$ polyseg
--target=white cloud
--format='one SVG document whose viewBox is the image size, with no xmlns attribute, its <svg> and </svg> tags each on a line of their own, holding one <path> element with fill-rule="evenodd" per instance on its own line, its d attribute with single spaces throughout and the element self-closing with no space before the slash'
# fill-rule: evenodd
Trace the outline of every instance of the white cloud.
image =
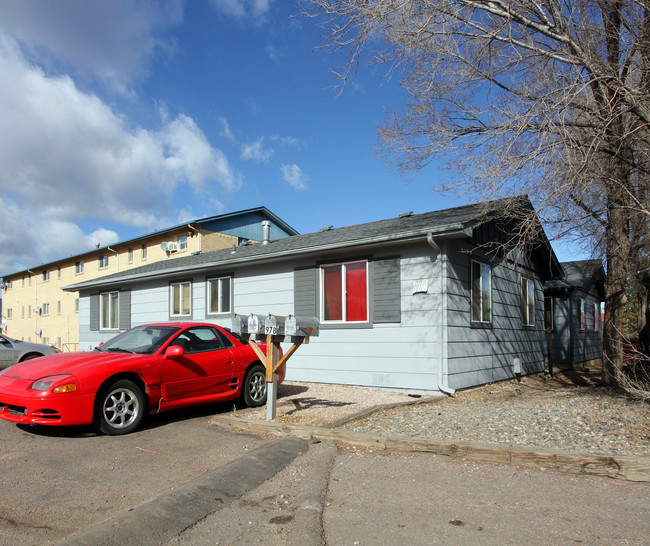
<svg viewBox="0 0 650 546">
<path fill-rule="evenodd" d="M 294 164 L 290 165 L 283 165 L 280 167 L 282 174 L 282 178 L 295 189 L 300 190 L 306 190 L 307 188 L 306 182 L 308 180 L 298 165 Z"/>
<path fill-rule="evenodd" d="M 61 0 L 54 2 L 35 0 L 23 0 L 19 2 L 3 2 L 0 23 L 0 32 L 14 36 L 33 59 L 50 67 L 62 66 L 66 69 L 71 68 L 76 75 L 100 79 L 117 91 L 127 91 L 131 82 L 141 79 L 148 71 L 148 65 L 159 50 L 171 51 L 174 43 L 163 38 L 166 31 L 182 23 L 183 14 L 183 0 L 167 0 L 163 2 L 142 2 L 135 0 L 92 1 L 86 0 Z"/>
<path fill-rule="evenodd" d="M 235 137 L 230 127 L 228 120 L 224 117 L 219 118 L 220 126 L 220 135 L 230 141 L 235 141 Z"/>
<path fill-rule="evenodd" d="M 3 205 L 0 226 L 4 240 L 17 243 L 14 256 L 28 265 L 61 257 L 63 247 L 74 253 L 87 243 L 86 237 L 75 224 L 87 218 L 102 219 L 144 228 L 156 226 L 158 214 L 167 210 L 174 190 L 180 188 L 211 200 L 240 188 L 241 181 L 222 152 L 212 147 L 193 119 L 184 115 L 162 120 L 160 127 L 154 130 L 134 126 L 123 116 L 114 111 L 95 95 L 80 91 L 69 76 L 47 76 L 43 70 L 28 63 L 13 40 L 0 36 L 0 157 L 0 193 Z M 53 230 L 63 233 L 58 245 L 35 243 L 37 236 L 49 242 Z"/>
<path fill-rule="evenodd" d="M 261 22 L 268 13 L 270 9 L 271 0 L 212 0 L 211 2 L 216 9 L 224 14 L 238 18 L 251 17 Z"/>
<path fill-rule="evenodd" d="M 260 138 L 250 143 L 245 143 L 241 145 L 241 157 L 243 160 L 266 161 L 273 155 L 273 149 L 264 147 L 264 137 L 260 137 Z"/>
</svg>

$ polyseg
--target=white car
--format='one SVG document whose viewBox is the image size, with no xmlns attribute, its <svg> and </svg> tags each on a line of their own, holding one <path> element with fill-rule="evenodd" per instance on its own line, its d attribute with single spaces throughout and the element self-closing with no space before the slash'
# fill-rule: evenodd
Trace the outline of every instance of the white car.
<svg viewBox="0 0 650 546">
<path fill-rule="evenodd" d="M 59 350 L 49 345 L 36 343 L 27 342 L 10 338 L 4 335 L 0 335 L 0 369 L 6 368 L 16 363 L 35 358 L 60 352 Z"/>
</svg>

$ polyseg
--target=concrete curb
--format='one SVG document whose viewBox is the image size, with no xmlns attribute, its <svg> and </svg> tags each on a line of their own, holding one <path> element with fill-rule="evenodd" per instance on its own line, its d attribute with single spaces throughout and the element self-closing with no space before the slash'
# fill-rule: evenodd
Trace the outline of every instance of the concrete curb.
<svg viewBox="0 0 650 546">
<path fill-rule="evenodd" d="M 373 435 L 329 428 L 269 421 L 251 420 L 227 416 L 213 416 L 210 421 L 213 425 L 261 434 L 268 434 L 301 438 L 311 441 L 318 440 L 332 440 L 355 446 L 390 451 L 413 452 L 424 452 L 482 462 L 530 466 L 580 475 L 591 475 L 638 482 L 650 482 L 650 457 L 625 456 L 585 453 L 578 453 L 531 448 L 521 448 L 505 446 L 438 441 L 426 438 L 422 439 L 390 437 L 378 437 Z"/>
<path fill-rule="evenodd" d="M 294 437 L 286 437 L 263 446 L 215 470 L 200 476 L 165 494 L 89 530 L 78 534 L 62 543 L 68 545 L 159 544 L 167 542 L 204 518 L 257 487 L 276 474 L 309 449 L 309 443 Z"/>
</svg>

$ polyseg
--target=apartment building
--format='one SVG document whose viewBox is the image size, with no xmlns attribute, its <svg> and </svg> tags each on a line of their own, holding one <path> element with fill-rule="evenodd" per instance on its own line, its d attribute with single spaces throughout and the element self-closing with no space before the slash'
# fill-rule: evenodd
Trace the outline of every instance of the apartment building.
<svg viewBox="0 0 650 546">
<path fill-rule="evenodd" d="M 78 322 L 79 302 L 78 292 L 64 292 L 63 287 L 159 262 L 204 252 L 234 247 L 243 243 L 260 241 L 265 237 L 277 239 L 298 234 L 294 229 L 264 207 L 260 207 L 196 220 L 111 245 L 98 247 L 84 253 L 3 275 L 1 328 L 4 334 L 14 338 L 53 345 L 64 351 L 77 350 L 79 345 L 79 326 Z"/>
</svg>

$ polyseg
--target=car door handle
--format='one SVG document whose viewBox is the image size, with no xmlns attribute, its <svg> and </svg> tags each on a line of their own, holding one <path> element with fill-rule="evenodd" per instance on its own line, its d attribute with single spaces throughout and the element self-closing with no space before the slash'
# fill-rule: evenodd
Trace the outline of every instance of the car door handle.
<svg viewBox="0 0 650 546">
<path fill-rule="evenodd" d="M 230 361 L 226 361 L 226 365 L 233 365 L 234 363 L 234 361 L 232 360 L 228 360 Z"/>
</svg>

